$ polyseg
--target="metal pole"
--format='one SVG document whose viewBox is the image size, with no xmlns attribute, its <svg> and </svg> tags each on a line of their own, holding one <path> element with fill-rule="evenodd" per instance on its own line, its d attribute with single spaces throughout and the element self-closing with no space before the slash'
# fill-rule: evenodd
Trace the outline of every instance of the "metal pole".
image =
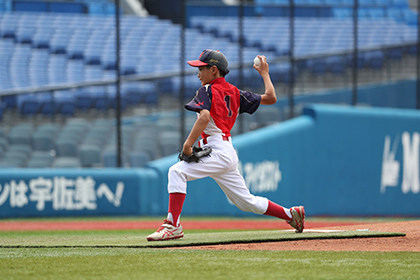
<svg viewBox="0 0 420 280">
<path fill-rule="evenodd" d="M 418 1 L 417 3 L 418 21 L 417 26 L 418 30 L 417 45 L 417 51 L 416 70 L 417 74 L 416 85 L 416 109 L 420 109 L 420 4 Z"/>
<path fill-rule="evenodd" d="M 244 0 L 240 0 L 239 11 L 238 31 L 239 37 L 239 65 L 240 65 L 239 69 L 238 84 L 239 88 L 243 89 L 244 83 L 243 67 L 243 63 L 244 35 L 243 25 L 244 13 Z M 243 118 L 240 114 L 239 117 L 239 132 L 241 135 L 244 131 L 244 125 Z"/>
<path fill-rule="evenodd" d="M 357 105 L 358 99 L 358 89 L 357 91 L 358 85 L 358 33 L 358 7 L 359 5 L 358 0 L 354 0 L 353 23 L 353 36 L 354 40 L 353 49 L 353 56 L 352 87 L 352 104 L 353 106 Z"/>
<path fill-rule="evenodd" d="M 180 136 L 181 134 L 179 146 L 182 150 L 183 143 L 186 137 L 185 132 L 185 112 L 184 108 L 185 94 L 185 39 L 186 17 L 186 1 L 182 0 L 181 3 L 182 7 L 181 8 L 181 18 L 182 24 L 181 22 L 182 28 L 181 32 L 180 63 L 180 68 L 181 72 L 180 79 L 181 79 L 180 84 L 180 111 L 181 115 L 180 116 Z"/>
<path fill-rule="evenodd" d="M 120 85 L 120 0 L 115 0 L 116 6 L 115 12 L 116 40 L 116 112 L 117 134 L 117 167 L 122 167 L 122 152 L 121 145 L 122 147 L 121 134 L 121 108 Z"/>
<path fill-rule="evenodd" d="M 295 17 L 294 8 L 294 0 L 290 0 L 290 8 L 289 29 L 289 38 L 290 66 L 290 70 L 289 74 L 290 78 L 289 93 L 288 92 L 289 98 L 289 117 L 291 120 L 294 116 L 294 98 L 295 76 L 295 67 L 294 46 L 294 15 Z"/>
</svg>

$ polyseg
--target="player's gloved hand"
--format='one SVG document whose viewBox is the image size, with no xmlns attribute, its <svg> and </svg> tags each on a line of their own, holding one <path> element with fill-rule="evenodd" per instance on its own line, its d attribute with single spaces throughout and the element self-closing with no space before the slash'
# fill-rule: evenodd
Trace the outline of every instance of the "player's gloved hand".
<svg viewBox="0 0 420 280">
<path fill-rule="evenodd" d="M 201 158 L 210 156 L 212 149 L 209 147 L 208 147 L 204 149 L 199 147 L 195 147 L 195 145 L 192 149 L 192 154 L 188 156 L 181 151 L 178 156 L 179 160 L 184 161 L 189 163 L 194 162 L 199 162 Z"/>
</svg>

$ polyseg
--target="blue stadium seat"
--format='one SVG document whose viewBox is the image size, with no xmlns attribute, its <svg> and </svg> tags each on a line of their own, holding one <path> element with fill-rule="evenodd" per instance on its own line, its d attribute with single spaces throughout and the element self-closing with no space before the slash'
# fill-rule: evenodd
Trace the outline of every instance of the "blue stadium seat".
<svg viewBox="0 0 420 280">
<path fill-rule="evenodd" d="M 141 151 L 135 151 L 129 153 L 129 161 L 130 167 L 135 167 L 133 168 L 140 167 L 146 167 L 147 163 L 151 160 L 150 156 L 147 152 Z"/>
<path fill-rule="evenodd" d="M 34 158 L 30 158 L 27 162 L 26 167 L 29 168 L 49 168 L 51 167 L 51 163 L 47 160 L 40 159 Z"/>
<path fill-rule="evenodd" d="M 323 74 L 327 72 L 327 66 L 326 59 L 324 58 L 318 58 L 316 59 L 311 59 L 307 60 L 306 65 L 307 69 L 309 69 L 312 73 L 319 74 Z"/>
<path fill-rule="evenodd" d="M 58 27 L 57 29 L 56 27 L 54 34 L 51 39 L 49 43 L 49 46 L 51 53 L 56 54 L 66 54 L 67 46 L 69 42 L 70 38 L 70 33 L 71 35 L 72 30 L 66 27 Z"/>
<path fill-rule="evenodd" d="M 23 152 L 14 150 L 9 150 L 7 151 L 6 151 L 2 158 L 0 163 L 2 167 L 25 167 L 28 157 Z"/>
<path fill-rule="evenodd" d="M 32 148 L 30 144 L 26 144 L 18 143 L 13 144 L 11 143 L 8 148 L 8 152 L 18 153 L 22 154 L 25 157 L 26 161 L 29 157 L 32 151 Z"/>
<path fill-rule="evenodd" d="M 346 67 L 346 61 L 344 57 L 342 56 L 330 56 L 332 57 L 327 57 L 325 60 L 326 65 L 329 72 L 335 74 L 341 74 L 345 73 Z"/>
<path fill-rule="evenodd" d="M 17 22 L 13 16 L 3 16 L 3 19 L 1 24 L 0 33 L 0 37 L 3 38 L 15 38 L 16 30 L 17 26 Z"/>
<path fill-rule="evenodd" d="M 17 96 L 17 107 L 20 114 L 25 115 L 34 115 L 38 113 L 40 106 L 40 105 L 36 96 L 36 94 L 22 94 Z"/>
<path fill-rule="evenodd" d="M 31 44 L 32 42 L 32 37 L 34 33 L 35 29 L 34 27 L 26 27 L 19 26 L 16 31 L 15 34 L 15 40 L 17 43 L 24 44 Z"/>
<path fill-rule="evenodd" d="M 392 4 L 392 0 L 376 0 L 376 5 L 384 8 L 389 8 Z"/>
<path fill-rule="evenodd" d="M 180 145 L 180 136 L 179 132 L 173 131 L 164 131 L 160 133 L 159 132 L 159 137 L 160 149 L 162 152 L 162 156 L 168 156 L 177 153 Z"/>
<path fill-rule="evenodd" d="M 76 99 L 72 91 L 58 91 L 54 92 L 53 96 L 56 107 L 56 112 L 62 115 L 69 116 L 73 116 L 75 112 L 76 104 Z"/>
<path fill-rule="evenodd" d="M 417 13 L 413 12 L 411 9 L 407 9 L 403 11 L 403 17 L 406 24 L 414 26 L 417 26 L 418 21 L 418 17 Z"/>
<path fill-rule="evenodd" d="M 278 108 L 274 106 L 263 106 L 256 111 L 256 119 L 259 127 L 270 125 L 281 121 L 282 119 L 281 114 L 279 108 Z"/>
<path fill-rule="evenodd" d="M 365 61 L 364 65 L 369 68 L 374 69 L 381 69 L 384 65 L 384 53 L 381 51 L 370 51 L 368 52 L 362 53 L 362 56 Z"/>
<path fill-rule="evenodd" d="M 49 131 L 45 131 L 39 130 L 41 131 L 35 131 L 32 135 L 32 144 L 35 151 L 50 151 L 54 149 L 55 145 L 55 135 L 48 132 Z"/>
<path fill-rule="evenodd" d="M 52 164 L 52 167 L 57 168 L 81 168 L 82 166 L 79 158 L 75 157 L 56 157 Z"/>
<path fill-rule="evenodd" d="M 393 19 L 399 22 L 403 22 L 405 19 L 404 20 L 403 10 L 399 8 L 388 8 L 387 11 L 387 17 L 391 19 Z"/>
<path fill-rule="evenodd" d="M 96 167 L 100 165 L 101 165 L 101 150 L 98 146 L 89 144 L 83 144 L 79 146 L 80 159 L 81 165 L 84 167 Z"/>
<path fill-rule="evenodd" d="M 407 2 L 410 0 L 392 0 L 392 6 L 394 7 L 407 8 L 409 7 L 409 3 Z"/>
<path fill-rule="evenodd" d="M 102 163 L 104 167 L 117 167 L 118 165 L 117 158 L 118 154 L 116 148 L 112 146 L 109 146 L 104 149 L 102 157 Z M 122 157 L 121 160 L 122 166 L 124 166 L 128 163 L 127 156 L 127 151 L 126 153 L 123 149 L 122 153 Z M 130 151 L 130 155 L 132 154 Z"/>
<path fill-rule="evenodd" d="M 10 129 L 8 136 L 10 145 L 11 144 L 18 144 L 31 145 L 31 136 L 33 129 L 33 125 L 31 124 L 22 124 L 14 126 Z"/>
<path fill-rule="evenodd" d="M 70 135 L 66 135 L 66 137 L 59 137 L 55 142 L 55 148 L 58 157 L 77 157 L 78 155 L 78 139 L 73 139 L 68 136 Z"/>
<path fill-rule="evenodd" d="M 376 6 L 376 2 L 375 1 L 377 0 L 358 0 L 359 2 L 359 6 L 362 7 L 372 7 Z"/>
</svg>

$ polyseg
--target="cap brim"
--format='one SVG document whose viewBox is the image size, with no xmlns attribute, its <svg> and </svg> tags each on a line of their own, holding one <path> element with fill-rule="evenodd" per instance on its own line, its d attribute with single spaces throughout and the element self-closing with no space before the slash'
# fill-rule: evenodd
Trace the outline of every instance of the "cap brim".
<svg viewBox="0 0 420 280">
<path fill-rule="evenodd" d="M 195 67 L 204 66 L 208 65 L 208 64 L 199 60 L 194 60 L 192 61 L 187 61 L 187 63 L 191 66 Z"/>
</svg>

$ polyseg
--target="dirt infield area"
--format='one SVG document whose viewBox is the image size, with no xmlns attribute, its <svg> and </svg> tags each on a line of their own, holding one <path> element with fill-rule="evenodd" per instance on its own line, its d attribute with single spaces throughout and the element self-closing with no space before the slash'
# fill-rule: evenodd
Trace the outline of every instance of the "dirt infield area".
<svg viewBox="0 0 420 280">
<path fill-rule="evenodd" d="M 420 221 L 408 221 L 404 222 L 364 224 L 346 226 L 341 226 L 321 228 L 316 229 L 356 230 L 361 229 L 367 229 L 372 231 L 393 232 L 401 232 L 407 235 L 403 237 L 362 238 L 350 239 L 336 239 L 314 240 L 307 240 L 280 242 L 257 243 L 243 244 L 235 244 L 197 247 L 190 247 L 187 249 L 238 250 L 306 250 L 329 251 L 405 251 L 420 252 Z"/>
</svg>

